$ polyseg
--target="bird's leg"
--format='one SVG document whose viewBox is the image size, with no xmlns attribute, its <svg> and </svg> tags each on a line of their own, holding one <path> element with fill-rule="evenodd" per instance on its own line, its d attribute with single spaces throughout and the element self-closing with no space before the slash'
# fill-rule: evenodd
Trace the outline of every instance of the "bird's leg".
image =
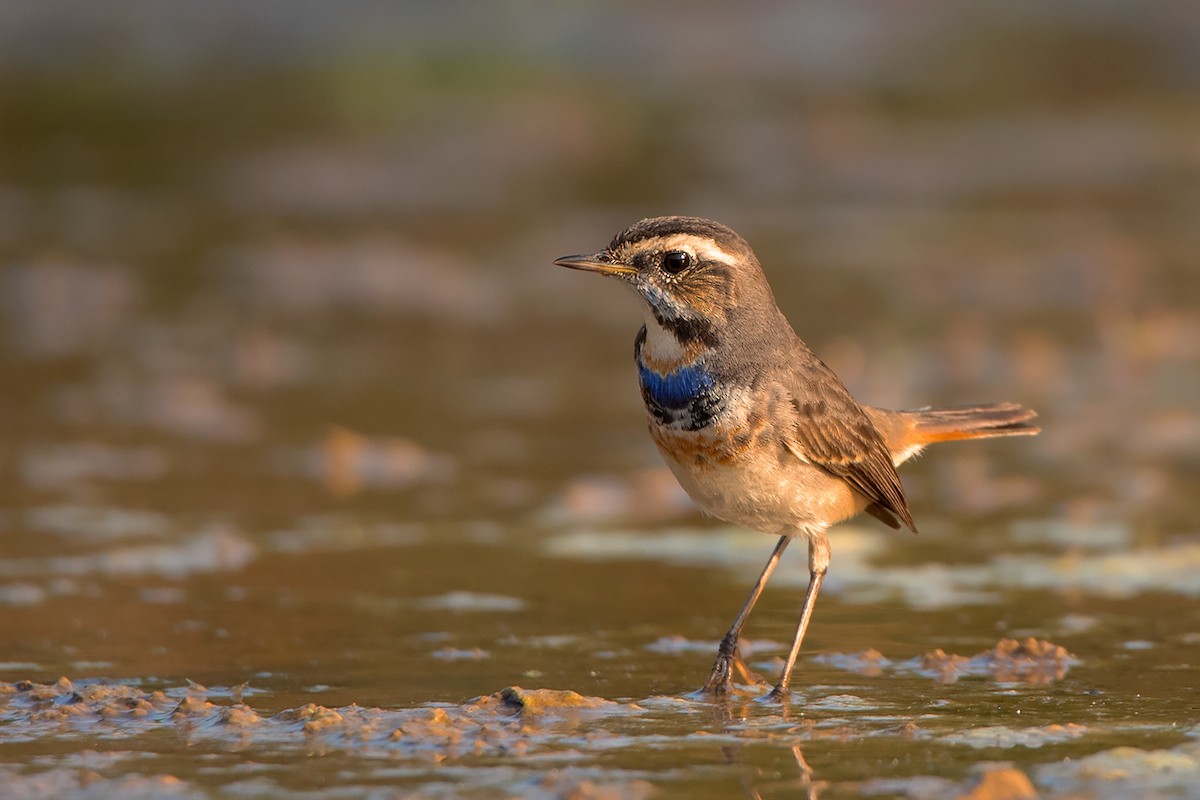
<svg viewBox="0 0 1200 800">
<path fill-rule="evenodd" d="M 811 617 L 820 586 L 829 566 L 830 558 L 830 546 L 826 531 L 822 529 L 810 534 L 809 543 L 809 559 L 810 581 L 804 600 L 791 648 L 778 683 L 767 697 L 776 700 L 784 699 L 788 696 L 791 674 L 797 659 L 803 639 Z"/>
<path fill-rule="evenodd" d="M 735 663 L 741 663 L 741 657 L 737 647 L 741 631 L 751 610 L 761 594 L 780 557 L 790 542 L 791 536 L 784 535 L 780 538 L 745 603 L 729 630 L 721 641 L 709 678 L 700 692 L 704 694 L 724 695 L 730 688 L 732 669 Z"/>
</svg>

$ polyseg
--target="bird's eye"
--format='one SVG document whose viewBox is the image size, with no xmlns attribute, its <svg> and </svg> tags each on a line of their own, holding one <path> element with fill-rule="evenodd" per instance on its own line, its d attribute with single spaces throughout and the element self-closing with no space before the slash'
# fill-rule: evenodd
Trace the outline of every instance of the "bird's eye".
<svg viewBox="0 0 1200 800">
<path fill-rule="evenodd" d="M 676 274 L 687 268 L 691 263 L 691 257 L 689 253 L 682 251 L 669 251 L 663 255 L 662 267 L 663 271 L 670 274 Z"/>
</svg>

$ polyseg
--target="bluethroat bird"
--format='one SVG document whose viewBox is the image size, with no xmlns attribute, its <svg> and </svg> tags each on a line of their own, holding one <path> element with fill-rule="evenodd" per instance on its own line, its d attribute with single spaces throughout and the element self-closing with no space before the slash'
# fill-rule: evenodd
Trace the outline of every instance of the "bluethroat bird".
<svg viewBox="0 0 1200 800">
<path fill-rule="evenodd" d="M 704 509 L 722 520 L 780 536 L 747 600 L 722 641 L 703 693 L 720 695 L 729 692 L 733 667 L 748 675 L 738 649 L 739 634 L 785 549 L 796 536 L 807 541 L 810 578 L 788 657 L 770 698 L 786 700 L 791 676 L 830 558 L 828 527 L 865 511 L 893 528 L 916 529 L 896 467 L 933 442 L 1037 433 L 1034 411 L 1013 403 L 896 411 L 859 404 L 834 372 L 797 336 L 779 308 L 755 254 L 741 236 L 719 223 L 695 217 L 668 216 L 641 220 L 620 233 L 600 253 L 562 257 L 555 264 L 614 277 L 631 286 L 645 301 L 645 322 L 635 339 L 635 362 L 651 436 L 682 487 Z"/>
</svg>

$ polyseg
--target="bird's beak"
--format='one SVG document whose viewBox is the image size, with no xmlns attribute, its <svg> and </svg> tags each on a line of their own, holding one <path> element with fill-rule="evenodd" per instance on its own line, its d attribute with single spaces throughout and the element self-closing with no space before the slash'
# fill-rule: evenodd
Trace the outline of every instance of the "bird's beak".
<svg viewBox="0 0 1200 800">
<path fill-rule="evenodd" d="M 553 261 L 556 265 L 579 270 L 590 271 L 612 276 L 626 276 L 636 274 L 637 270 L 631 266 L 613 262 L 603 253 L 591 255 L 575 255 L 562 257 Z"/>
</svg>

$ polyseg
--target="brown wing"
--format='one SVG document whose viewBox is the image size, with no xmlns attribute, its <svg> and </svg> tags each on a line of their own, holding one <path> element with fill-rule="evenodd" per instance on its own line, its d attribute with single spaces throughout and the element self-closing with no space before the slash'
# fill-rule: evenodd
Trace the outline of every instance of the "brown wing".
<svg viewBox="0 0 1200 800">
<path fill-rule="evenodd" d="M 792 402 L 796 415 L 788 447 L 799 456 L 847 482 L 855 491 L 872 501 L 871 514 L 885 520 L 887 512 L 894 514 L 915 533 L 916 527 L 909 510 L 902 485 L 884 440 L 865 413 L 829 368 L 812 356 L 813 363 L 799 365 L 792 381 Z"/>
</svg>

